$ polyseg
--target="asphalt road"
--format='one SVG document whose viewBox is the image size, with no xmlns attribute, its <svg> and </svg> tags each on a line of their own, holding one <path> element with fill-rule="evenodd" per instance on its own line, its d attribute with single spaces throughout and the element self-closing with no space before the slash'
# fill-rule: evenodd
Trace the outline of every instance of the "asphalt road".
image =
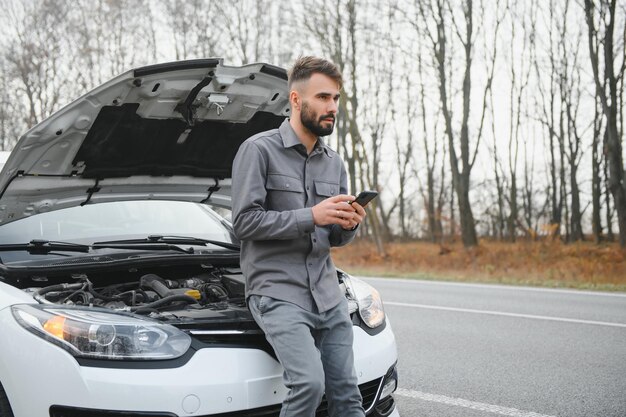
<svg viewBox="0 0 626 417">
<path fill-rule="evenodd" d="M 626 294 L 617 294 L 504 286 L 391 279 L 365 278 L 380 291 L 398 343 L 399 363 L 399 389 L 395 395 L 402 417 L 492 416 L 537 417 L 626 417 Z"/>
</svg>

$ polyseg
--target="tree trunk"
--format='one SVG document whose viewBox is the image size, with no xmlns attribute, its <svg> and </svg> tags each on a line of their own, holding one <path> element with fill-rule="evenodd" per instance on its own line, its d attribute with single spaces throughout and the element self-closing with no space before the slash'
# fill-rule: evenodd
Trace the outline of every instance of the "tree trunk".
<svg viewBox="0 0 626 417">
<path fill-rule="evenodd" d="M 463 93 L 462 118 L 459 142 L 461 153 L 460 161 L 463 169 L 459 170 L 459 159 L 455 150 L 456 142 L 452 126 L 452 115 L 448 105 L 448 95 L 446 85 L 446 73 L 445 69 L 446 59 L 446 40 L 444 20 L 444 8 L 442 4 L 438 3 L 437 40 L 436 58 L 438 66 L 440 98 L 446 125 L 446 133 L 448 137 L 450 164 L 459 206 L 462 240 L 465 247 L 470 247 L 478 244 L 469 196 L 470 175 L 471 171 L 470 161 L 468 124 L 470 105 L 472 52 L 472 0 L 467 0 L 464 7 L 466 29 L 464 46 L 465 58 L 465 68 L 462 89 Z"/>
<path fill-rule="evenodd" d="M 601 19 L 601 24 L 604 23 L 604 38 L 600 45 L 602 46 L 604 62 L 604 73 L 601 82 L 599 68 L 599 49 L 595 40 L 600 35 L 595 26 L 595 4 L 590 0 L 585 0 L 584 5 L 588 30 L 588 41 L 592 68 L 597 91 L 602 104 L 603 113 L 606 119 L 606 146 L 609 176 L 608 181 L 618 219 L 620 245 L 626 248 L 626 185 L 624 181 L 624 170 L 621 138 L 617 129 L 618 115 L 618 105 L 617 78 L 614 71 L 613 31 L 614 33 L 616 0 L 602 0 L 599 4 L 601 8 L 608 7 L 608 15 Z M 608 88 L 608 96 L 604 90 Z"/>
<path fill-rule="evenodd" d="M 509 216 L 507 220 L 508 238 L 510 242 L 516 242 L 516 226 L 518 213 L 517 196 L 517 180 L 515 172 L 511 172 L 511 182 L 509 198 L 510 211 Z"/>
<path fill-rule="evenodd" d="M 465 247 L 477 246 L 478 242 L 475 227 L 475 223 L 469 198 L 469 176 L 463 176 L 458 183 L 457 192 L 459 203 L 459 207 L 461 227 L 461 235 L 462 241 Z"/>
<path fill-rule="evenodd" d="M 605 160 L 603 165 L 604 179 L 604 185 L 605 205 L 606 211 L 605 211 L 607 227 L 607 240 L 611 242 L 615 240 L 613 229 L 613 213 L 611 197 L 611 193 L 609 188 L 608 173 L 608 161 Z"/>
<path fill-rule="evenodd" d="M 576 176 L 577 172 L 577 168 L 573 163 L 570 172 L 571 196 L 571 216 L 570 220 L 571 234 L 571 240 L 574 241 L 584 240 L 581 221 L 580 194 Z"/>
<path fill-rule="evenodd" d="M 601 161 L 599 158 L 599 151 L 598 151 L 600 135 L 599 129 L 594 129 L 594 135 L 592 145 L 592 230 L 595 242 L 599 244 L 602 240 L 601 206 L 601 189 L 600 166 Z M 598 112 L 596 112 L 596 121 L 598 116 Z"/>
</svg>

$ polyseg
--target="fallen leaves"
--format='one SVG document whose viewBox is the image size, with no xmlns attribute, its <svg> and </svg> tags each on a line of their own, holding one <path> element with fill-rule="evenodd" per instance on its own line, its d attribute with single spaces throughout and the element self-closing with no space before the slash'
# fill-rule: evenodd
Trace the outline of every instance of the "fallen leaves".
<svg viewBox="0 0 626 417">
<path fill-rule="evenodd" d="M 512 243 L 481 240 L 478 247 L 466 249 L 459 243 L 448 243 L 441 245 L 423 242 L 388 243 L 385 247 L 387 258 L 378 255 L 374 244 L 365 240 L 358 240 L 345 247 L 332 249 L 332 256 L 337 266 L 353 273 L 376 275 L 431 278 L 466 281 L 489 282 L 557 287 L 587 288 L 626 291 L 626 251 L 613 243 L 597 244 L 584 242 L 571 244 L 565 244 L 557 240 L 549 240 L 537 242 L 527 241 Z"/>
</svg>

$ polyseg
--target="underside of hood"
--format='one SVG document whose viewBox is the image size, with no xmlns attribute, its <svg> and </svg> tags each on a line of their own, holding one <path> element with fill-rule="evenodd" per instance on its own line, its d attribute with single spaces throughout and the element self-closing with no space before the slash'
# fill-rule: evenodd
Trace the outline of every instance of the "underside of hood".
<svg viewBox="0 0 626 417">
<path fill-rule="evenodd" d="M 227 178 L 231 176 L 232 162 L 239 147 L 244 140 L 259 132 L 275 128 L 281 123 L 284 118 L 267 112 L 258 111 L 245 123 L 231 123 L 218 120 L 209 120 L 197 121 L 187 134 L 188 127 L 185 121 L 174 119 L 146 119 L 136 114 L 139 106 L 136 102 L 117 106 L 104 106 L 98 116 L 72 162 L 73 167 L 82 167 L 82 178 L 98 178 L 127 177 L 137 175 L 163 176 L 186 175 L 197 177 L 212 177 Z"/>
<path fill-rule="evenodd" d="M 0 225 L 30 215 L 72 206 L 122 200 L 160 199 L 210 202 L 225 207 L 230 207 L 230 179 L 233 159 L 242 142 L 256 133 L 278 127 L 289 113 L 286 70 L 261 63 L 235 67 L 224 66 L 221 59 L 204 59 L 160 64 L 129 71 L 102 85 L 73 102 L 34 127 L 21 137 L 0 173 Z"/>
</svg>

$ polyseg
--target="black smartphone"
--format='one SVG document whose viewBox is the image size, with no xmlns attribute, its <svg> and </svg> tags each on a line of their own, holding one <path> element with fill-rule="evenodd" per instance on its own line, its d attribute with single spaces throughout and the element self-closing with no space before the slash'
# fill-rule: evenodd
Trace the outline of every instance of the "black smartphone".
<svg viewBox="0 0 626 417">
<path fill-rule="evenodd" d="M 356 198 L 353 202 L 355 202 L 359 204 L 363 207 L 364 207 L 372 200 L 376 197 L 378 196 L 378 192 L 369 190 L 365 190 L 361 192 L 360 192 Z M 352 204 L 352 202 L 349 203 Z"/>
</svg>

